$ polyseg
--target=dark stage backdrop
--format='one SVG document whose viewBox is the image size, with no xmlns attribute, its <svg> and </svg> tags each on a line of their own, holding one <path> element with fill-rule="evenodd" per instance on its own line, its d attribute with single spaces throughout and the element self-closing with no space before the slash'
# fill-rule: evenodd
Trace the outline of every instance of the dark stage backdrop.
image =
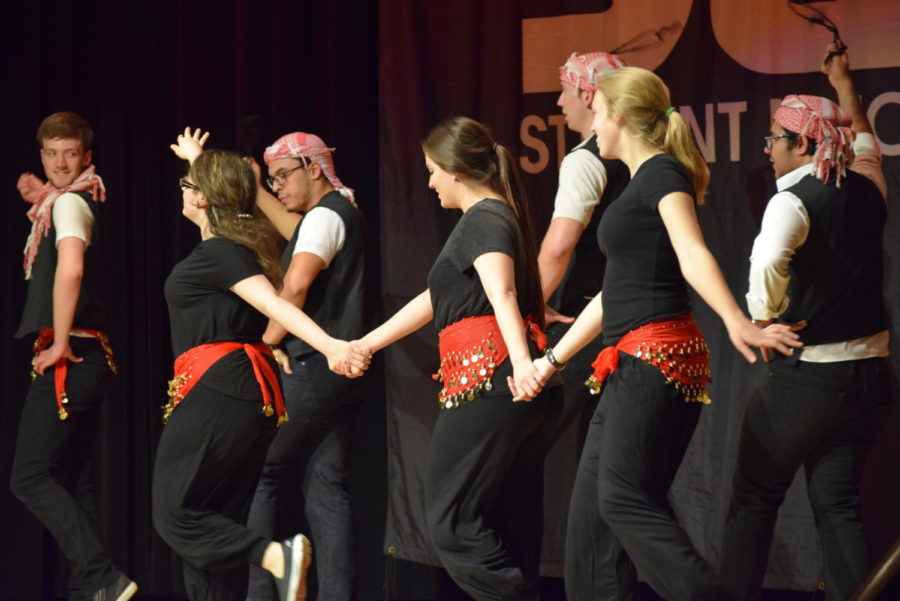
<svg viewBox="0 0 900 601">
<path fill-rule="evenodd" d="M 0 146 L 0 185 L 7 213 L 2 225 L 3 252 L 0 353 L 3 366 L 3 394 L 0 403 L 0 600 L 30 601 L 61 596 L 64 579 L 55 547 L 34 518 L 9 494 L 8 481 L 20 409 L 28 383 L 30 340 L 13 340 L 25 294 L 20 255 L 30 225 L 14 185 L 21 171 L 42 173 L 34 133 L 42 118 L 54 111 L 75 110 L 95 126 L 94 159 L 109 193 L 103 216 L 106 228 L 97 242 L 104 250 L 112 340 L 121 370 L 110 391 L 97 443 L 103 454 L 93 483 L 101 498 L 100 515 L 113 559 L 139 583 L 142 597 L 181 597 L 180 568 L 150 523 L 150 479 L 172 359 L 162 285 L 172 266 L 200 240 L 196 228 L 180 215 L 181 195 L 176 183 L 184 168 L 167 147 L 186 125 L 212 130 L 209 146 L 253 152 L 261 161 L 261 149 L 284 133 L 300 130 L 316 133 L 336 149 L 335 162 L 343 181 L 353 189 L 375 232 L 379 231 L 377 172 L 377 5 L 340 0 L 249 2 L 84 0 L 3 3 L 0 13 L 3 142 Z M 361 487 L 369 492 L 359 510 L 361 548 L 381 566 L 384 452 L 361 453 Z M 363 410 L 367 427 L 359 429 L 360 446 L 383 445 L 383 398 L 378 394 Z M 382 577 L 362 575 L 360 584 L 378 594 Z"/>
<path fill-rule="evenodd" d="M 490 124 L 498 141 L 515 149 L 541 237 L 550 218 L 560 157 L 577 141 L 554 105 L 559 92 L 557 67 L 573 52 L 617 49 L 632 64 L 656 70 L 671 87 L 674 105 L 694 127 L 696 138 L 713 172 L 708 204 L 698 210 L 704 234 L 739 301 L 745 295 L 749 253 L 762 210 L 774 184 L 761 138 L 768 134 L 771 102 L 795 91 L 835 97 L 818 66 L 832 34 L 793 15 L 784 0 L 737 3 L 726 0 L 547 1 L 542 0 L 434 1 L 380 0 L 379 84 L 384 295 L 388 309 L 395 310 L 426 287 L 426 274 L 459 215 L 442 210 L 428 186 L 419 142 L 436 122 L 455 114 L 467 115 Z M 436 565 L 423 521 L 423 476 L 431 428 L 437 415 L 437 384 L 428 377 L 438 365 L 435 332 L 428 327 L 387 351 L 389 499 L 385 552 L 393 557 Z M 720 526 L 726 508 L 741 416 L 762 369 L 748 364 L 734 351 L 720 322 L 702 301 L 695 299 L 695 313 L 713 352 L 713 404 L 707 407 L 672 492 L 673 505 L 702 554 L 715 560 Z M 900 6 L 892 0 L 818 2 L 839 25 L 850 52 L 858 89 L 881 140 L 892 203 L 886 237 L 890 305 L 895 325 L 900 314 L 900 214 L 896 206 L 900 184 L 900 59 L 894 49 L 900 30 Z M 781 512 L 767 583 L 771 588 L 815 590 L 821 580 L 820 555 L 802 480 L 798 478 Z M 896 431 L 900 418 L 895 408 L 873 449 L 864 477 L 864 510 L 876 558 L 900 532 Z M 565 513 L 577 459 L 569 436 L 553 450 L 548 474 L 544 574 L 560 576 Z"/>
</svg>

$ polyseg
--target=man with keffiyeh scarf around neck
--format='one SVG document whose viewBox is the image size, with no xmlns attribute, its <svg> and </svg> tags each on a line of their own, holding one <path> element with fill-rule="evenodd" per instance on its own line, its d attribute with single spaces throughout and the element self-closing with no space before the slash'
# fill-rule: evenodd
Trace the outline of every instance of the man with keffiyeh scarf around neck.
<svg viewBox="0 0 900 601">
<path fill-rule="evenodd" d="M 774 320 L 794 324 L 806 346 L 791 356 L 775 357 L 767 366 L 767 377 L 750 402 L 743 423 L 732 498 L 724 531 L 721 564 L 722 579 L 740 600 L 759 599 L 778 509 L 798 468 L 804 467 L 809 497 L 824 552 L 825 601 L 849 600 L 868 574 L 869 558 L 860 515 L 859 481 L 866 453 L 889 404 L 887 364 L 889 335 L 883 297 L 882 237 L 886 218 L 886 188 L 877 144 L 851 79 L 847 54 L 842 53 L 824 61 L 822 68 L 838 95 L 840 106 L 821 96 L 788 95 L 775 111 L 765 150 L 773 163 L 778 191 L 768 203 L 752 252 L 748 306 L 755 323 L 763 327 Z"/>
<path fill-rule="evenodd" d="M 33 204 L 26 213 L 32 225 L 25 249 L 23 266 L 29 289 L 16 337 L 35 335 L 32 381 L 23 406 L 10 485 L 12 491 L 54 536 L 69 562 L 68 592 L 71 599 L 127 601 L 135 594 L 138 586 L 117 569 L 101 544 L 91 512 L 95 503 L 83 490 L 76 496 L 72 490 L 87 472 L 93 441 L 92 435 L 111 372 L 115 372 L 115 364 L 105 331 L 104 309 L 98 297 L 95 283 L 100 274 L 94 247 L 100 203 L 105 201 L 105 188 L 92 163 L 93 129 L 84 118 L 72 112 L 50 114 L 40 125 L 37 134 L 46 183 L 28 172 L 20 176 L 17 188 L 25 201 Z"/>
</svg>

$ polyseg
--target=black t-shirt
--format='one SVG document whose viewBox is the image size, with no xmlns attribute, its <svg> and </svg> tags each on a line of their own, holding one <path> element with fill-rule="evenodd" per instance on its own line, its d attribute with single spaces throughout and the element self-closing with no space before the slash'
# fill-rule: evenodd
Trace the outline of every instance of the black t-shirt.
<svg viewBox="0 0 900 601">
<path fill-rule="evenodd" d="M 464 318 L 494 314 L 494 310 L 485 293 L 473 262 L 479 255 L 490 252 L 500 252 L 514 258 L 515 279 L 519 309 L 523 316 L 527 308 L 525 293 L 527 289 L 526 263 L 523 244 L 514 213 L 509 205 L 499 200 L 487 198 L 478 202 L 466 211 L 451 233 L 428 276 L 428 283 L 436 327 L 440 330 Z M 508 358 L 498 366 L 492 378 L 493 392 L 480 392 L 483 396 L 505 395 L 510 394 L 505 378 L 513 373 Z M 527 338 L 533 356 L 537 353 L 531 340 Z"/>
<path fill-rule="evenodd" d="M 598 228 L 598 242 L 607 259 L 606 271 L 602 290 L 604 343 L 612 346 L 627 332 L 649 322 L 691 312 L 686 285 L 678 260 L 664 224 L 658 210 L 660 200 L 672 192 L 683 192 L 695 196 L 690 177 L 682 165 L 671 155 L 662 154 L 653 156 L 641 165 L 620 197 L 606 210 Z"/>
<path fill-rule="evenodd" d="M 166 281 L 164 290 L 170 317 L 173 352 L 176 357 L 191 348 L 211 342 L 232 341 L 247 343 L 259 343 L 268 319 L 230 290 L 231 286 L 251 276 L 264 273 L 250 250 L 226 238 L 215 237 L 204 241 L 197 245 L 190 255 L 175 266 Z M 242 399 L 257 399 L 261 397 L 260 387 L 255 378 L 249 358 L 244 350 L 239 350 L 228 354 L 213 365 L 202 378 L 203 384 L 220 392 Z"/>
</svg>

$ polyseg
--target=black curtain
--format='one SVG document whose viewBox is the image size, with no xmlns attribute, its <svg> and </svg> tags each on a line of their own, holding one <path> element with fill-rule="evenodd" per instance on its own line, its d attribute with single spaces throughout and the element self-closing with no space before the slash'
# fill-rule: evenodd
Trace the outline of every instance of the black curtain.
<svg viewBox="0 0 900 601">
<path fill-rule="evenodd" d="M 3 222 L 2 329 L 3 394 L 0 416 L 0 600 L 50 599 L 62 595 L 62 563 L 53 542 L 23 506 L 9 495 L 8 481 L 21 403 L 28 385 L 31 340 L 13 340 L 25 291 L 20 255 L 30 226 L 14 183 L 24 170 L 42 174 L 34 131 L 46 114 L 67 109 L 84 115 L 95 128 L 94 161 L 108 188 L 102 235 L 96 242 L 105 256 L 104 290 L 110 313 L 110 335 L 121 371 L 109 392 L 97 441 L 101 459 L 94 478 L 108 548 L 118 565 L 140 584 L 141 595 L 180 597 L 180 568 L 150 523 L 150 478 L 172 358 L 162 285 L 173 264 L 188 254 L 199 239 L 197 229 L 180 215 L 181 195 L 175 183 L 185 167 L 167 148 L 186 125 L 211 130 L 210 146 L 254 153 L 260 161 L 262 148 L 284 133 L 300 130 L 315 133 L 337 149 L 334 162 L 343 181 L 357 190 L 357 198 L 377 238 L 379 220 L 377 179 L 377 5 L 342 0 L 253 2 L 84 0 L 5 3 L 0 16 L 3 130 L 0 184 L 8 216 Z M 357 487 L 367 491 L 358 514 L 360 550 L 369 558 L 359 586 L 378 592 L 381 586 L 380 550 L 384 510 L 383 453 L 365 447 L 383 444 L 383 397 L 379 391 L 363 408 Z"/>
</svg>

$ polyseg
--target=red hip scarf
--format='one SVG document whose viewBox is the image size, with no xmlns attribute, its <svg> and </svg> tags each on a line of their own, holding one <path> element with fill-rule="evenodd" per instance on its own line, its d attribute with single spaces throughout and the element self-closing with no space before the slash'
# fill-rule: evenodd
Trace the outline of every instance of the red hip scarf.
<svg viewBox="0 0 900 601">
<path fill-rule="evenodd" d="M 58 410 L 58 416 L 60 420 L 66 420 L 69 415 L 65 405 L 69 404 L 65 390 L 68 368 L 68 359 L 64 357 L 56 361 L 54 374 L 55 398 Z M 92 338 L 98 341 L 105 355 L 107 365 L 113 374 L 117 373 L 117 367 L 115 363 L 113 352 L 109 344 L 108 337 L 102 331 L 73 328 L 70 332 L 70 336 L 85 338 Z M 32 366 L 40 353 L 51 344 L 54 338 L 54 331 L 51 327 L 39 331 L 38 335 L 33 345 L 33 355 Z M 32 368 L 31 375 L 33 381 L 38 375 Z"/>
<path fill-rule="evenodd" d="M 209 368 L 224 356 L 236 350 L 243 349 L 248 355 L 263 396 L 263 406 L 262 411 L 267 417 L 277 413 L 277 426 L 288 420 L 280 384 L 276 374 L 266 357 L 274 357 L 271 349 L 263 343 L 249 344 L 232 341 L 224 341 L 204 344 L 189 349 L 176 358 L 174 365 L 174 378 L 168 382 L 169 402 L 163 406 L 163 423 L 167 422 L 174 410 L 200 380 Z"/>
<path fill-rule="evenodd" d="M 592 364 L 594 371 L 585 383 L 593 394 L 599 394 L 603 383 L 618 367 L 620 351 L 627 353 L 659 369 L 665 377 L 666 384 L 673 384 L 678 391 L 684 395 L 686 402 L 700 402 L 706 404 L 711 402 L 707 390 L 711 377 L 709 366 L 709 352 L 703 336 L 692 316 L 688 314 L 661 321 L 651 322 L 629 332 L 614 346 L 603 349 Z"/>
<path fill-rule="evenodd" d="M 438 395 L 440 408 L 449 409 L 458 407 L 461 403 L 474 400 L 476 393 L 481 390 L 491 391 L 493 387 L 491 378 L 497 366 L 508 357 L 509 353 L 494 315 L 486 315 L 462 319 L 444 328 L 439 335 L 439 349 L 441 360 L 439 371 L 431 377 L 445 384 Z M 546 337 L 531 317 L 525 317 L 526 331 L 541 351 L 546 347 Z"/>
</svg>

